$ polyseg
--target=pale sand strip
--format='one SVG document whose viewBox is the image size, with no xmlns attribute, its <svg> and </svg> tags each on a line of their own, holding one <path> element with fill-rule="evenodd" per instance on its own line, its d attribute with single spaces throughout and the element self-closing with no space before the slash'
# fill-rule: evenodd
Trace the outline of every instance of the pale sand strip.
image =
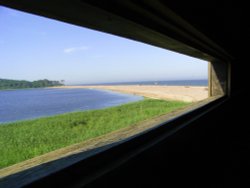
<svg viewBox="0 0 250 188">
<path fill-rule="evenodd" d="M 203 100 L 207 98 L 208 98 L 208 87 L 202 86 L 170 86 L 148 85 L 114 85 L 110 86 L 104 85 L 94 85 L 92 86 L 67 86 L 53 87 L 56 88 L 80 88 L 97 89 L 101 89 L 108 90 L 125 93 L 144 96 L 145 97 L 153 98 L 157 99 L 174 100 L 179 100 L 187 102 L 194 102 Z"/>
</svg>

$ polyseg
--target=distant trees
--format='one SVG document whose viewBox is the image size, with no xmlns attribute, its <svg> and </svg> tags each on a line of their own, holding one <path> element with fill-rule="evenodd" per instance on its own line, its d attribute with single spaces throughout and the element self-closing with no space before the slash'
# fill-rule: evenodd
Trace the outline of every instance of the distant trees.
<svg viewBox="0 0 250 188">
<path fill-rule="evenodd" d="M 36 88 L 47 87 L 56 86 L 60 86 L 64 85 L 64 82 L 56 81 L 51 81 L 46 79 L 40 80 L 35 81 L 31 82 L 23 80 L 14 80 L 4 79 L 0 79 L 0 89 L 13 89 L 30 88 Z"/>
</svg>

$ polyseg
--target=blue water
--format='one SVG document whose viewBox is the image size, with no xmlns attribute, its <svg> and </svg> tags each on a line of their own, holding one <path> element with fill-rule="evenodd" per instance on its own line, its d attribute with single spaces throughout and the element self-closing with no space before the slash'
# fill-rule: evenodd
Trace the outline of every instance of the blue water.
<svg viewBox="0 0 250 188">
<path fill-rule="evenodd" d="M 114 92 L 98 90 L 88 89 L 29 89 L 23 90 L 8 90 L 0 91 L 0 123 L 9 122 L 20 120 L 30 119 L 39 117 L 48 116 L 70 112 L 77 111 L 96 109 L 100 109 L 108 107 L 115 106 L 130 102 L 138 101 L 143 99 L 143 97 L 133 95 L 116 93 Z"/>
<path fill-rule="evenodd" d="M 160 81 L 150 81 L 132 82 L 119 82 L 109 83 L 91 84 L 81 84 L 84 85 L 161 85 L 178 86 L 208 86 L 208 80 L 206 79 L 202 79 L 200 80 L 178 80 Z"/>
</svg>

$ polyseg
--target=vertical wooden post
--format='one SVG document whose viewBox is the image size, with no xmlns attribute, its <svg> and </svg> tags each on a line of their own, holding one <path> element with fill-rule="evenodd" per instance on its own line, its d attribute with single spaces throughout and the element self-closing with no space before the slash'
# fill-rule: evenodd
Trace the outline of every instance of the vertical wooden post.
<svg viewBox="0 0 250 188">
<path fill-rule="evenodd" d="M 217 61 L 213 61 L 209 63 L 208 71 L 209 71 L 208 75 L 209 83 L 209 96 L 216 96 L 229 94 L 228 91 L 229 88 L 228 83 L 228 78 L 229 72 L 228 74 L 229 69 L 229 65 L 226 63 Z"/>
</svg>

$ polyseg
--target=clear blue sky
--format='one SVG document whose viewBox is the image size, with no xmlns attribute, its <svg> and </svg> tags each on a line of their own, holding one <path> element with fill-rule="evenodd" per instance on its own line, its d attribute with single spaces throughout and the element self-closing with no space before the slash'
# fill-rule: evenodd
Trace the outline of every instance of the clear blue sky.
<svg viewBox="0 0 250 188">
<path fill-rule="evenodd" d="M 207 62 L 163 49 L 138 42 L 73 25 L 37 16 L 6 8 L 0 6 L 0 78 L 32 80 L 42 79 L 46 78 L 52 80 L 65 80 L 65 84 L 71 84 L 107 82 L 148 81 L 194 79 L 207 79 Z"/>
</svg>

